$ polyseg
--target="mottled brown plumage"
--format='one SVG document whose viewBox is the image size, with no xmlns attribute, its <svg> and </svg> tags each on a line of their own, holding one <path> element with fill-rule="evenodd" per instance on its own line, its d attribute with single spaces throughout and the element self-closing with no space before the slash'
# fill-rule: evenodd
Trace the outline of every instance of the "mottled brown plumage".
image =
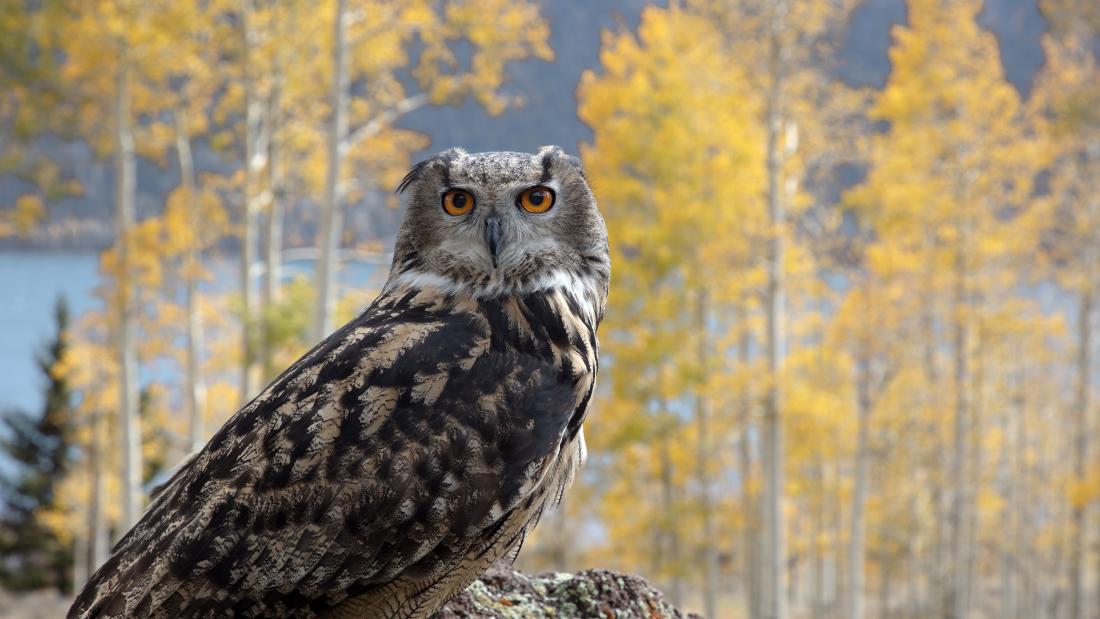
<svg viewBox="0 0 1100 619">
<path fill-rule="evenodd" d="M 182 465 L 74 602 L 69 617 L 306 617 L 407 618 L 428 616 L 496 560 L 516 551 L 542 511 L 560 498 L 584 457 L 582 426 L 594 389 L 598 355 L 596 329 L 604 310 L 609 275 L 606 231 L 578 162 L 552 146 L 536 154 L 447 152 L 416 166 L 402 184 L 408 203 L 389 279 L 381 295 L 362 314 L 311 350 L 226 423 L 203 449 Z M 441 197 L 454 188 L 467 191 L 477 205 L 458 217 L 441 209 Z M 555 202 L 547 212 L 537 214 L 520 208 L 519 195 L 535 185 Z"/>
</svg>

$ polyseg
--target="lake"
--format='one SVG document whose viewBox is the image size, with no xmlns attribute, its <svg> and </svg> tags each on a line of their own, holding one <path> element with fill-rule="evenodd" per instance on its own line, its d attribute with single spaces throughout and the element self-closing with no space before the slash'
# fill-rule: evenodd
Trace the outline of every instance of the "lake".
<svg viewBox="0 0 1100 619">
<path fill-rule="evenodd" d="M 33 358 L 54 333 L 53 307 L 58 297 L 65 297 L 74 316 L 102 306 L 92 293 L 99 281 L 97 253 L 47 253 L 6 251 L 0 253 L 0 412 L 12 408 L 34 409 L 42 405 L 43 378 Z"/>
<path fill-rule="evenodd" d="M 93 309 L 101 309 L 102 304 L 93 294 L 99 282 L 98 254 L 93 252 L 59 253 L 0 251 L 0 414 L 11 408 L 36 409 L 42 405 L 42 376 L 34 360 L 37 353 L 53 335 L 54 325 L 53 307 L 58 297 L 64 296 L 74 317 Z M 341 285 L 345 287 L 364 286 L 377 272 L 378 264 L 372 261 L 346 260 L 341 273 Z M 233 256 L 220 256 L 213 260 L 212 269 L 215 274 L 214 288 L 223 288 L 236 283 L 236 268 Z M 284 266 L 283 280 L 312 275 L 312 260 L 308 258 L 289 259 Z"/>
</svg>

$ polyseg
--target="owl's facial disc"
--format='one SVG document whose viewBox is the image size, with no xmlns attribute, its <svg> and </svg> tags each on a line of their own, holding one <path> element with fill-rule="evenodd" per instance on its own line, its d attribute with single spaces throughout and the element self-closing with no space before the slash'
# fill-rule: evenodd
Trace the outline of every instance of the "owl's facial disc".
<svg viewBox="0 0 1100 619">
<path fill-rule="evenodd" d="M 537 153 L 489 153 L 469 154 L 454 148 L 414 167 L 398 191 L 408 190 L 408 208 L 396 245 L 390 285 L 431 286 L 453 292 L 466 291 L 478 297 L 532 291 L 551 282 L 590 280 L 582 286 L 605 290 L 609 271 L 605 226 L 578 160 L 552 146 Z"/>
<path fill-rule="evenodd" d="M 546 179 L 543 184 L 534 184 L 538 179 L 528 180 L 521 178 L 498 186 L 488 186 L 465 179 L 461 186 L 445 186 L 440 189 L 440 209 L 426 217 L 425 227 L 430 227 L 432 218 L 441 233 L 437 243 L 421 251 L 435 272 L 467 280 L 488 278 L 492 282 L 514 279 L 539 269 L 549 271 L 560 265 L 564 256 L 572 252 L 562 241 L 555 225 L 559 213 L 553 207 L 559 184 L 556 179 Z M 458 184 L 458 179 L 452 177 L 452 183 Z"/>
</svg>

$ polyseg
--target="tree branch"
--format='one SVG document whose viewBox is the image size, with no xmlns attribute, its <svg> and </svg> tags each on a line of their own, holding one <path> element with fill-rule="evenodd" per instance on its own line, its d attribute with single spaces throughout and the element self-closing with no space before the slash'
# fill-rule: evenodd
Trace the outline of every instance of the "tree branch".
<svg viewBox="0 0 1100 619">
<path fill-rule="evenodd" d="M 383 112 L 349 133 L 340 144 L 341 153 L 345 153 L 349 150 L 363 141 L 378 134 L 396 120 L 407 113 L 426 105 L 428 101 L 427 93 L 420 93 L 403 99 L 393 107 Z"/>
</svg>

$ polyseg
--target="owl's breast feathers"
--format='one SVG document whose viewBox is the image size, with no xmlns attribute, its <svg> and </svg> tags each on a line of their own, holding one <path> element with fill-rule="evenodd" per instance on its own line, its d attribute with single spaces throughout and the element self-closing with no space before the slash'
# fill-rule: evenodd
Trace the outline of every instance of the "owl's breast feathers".
<svg viewBox="0 0 1100 619">
<path fill-rule="evenodd" d="M 74 604 L 70 617 L 163 616 L 313 616 L 352 598 L 411 582 L 385 616 L 420 616 L 413 593 L 454 581 L 454 571 L 498 557 L 517 545 L 540 512 L 563 492 L 584 449 L 579 434 L 594 387 L 597 358 L 594 312 L 562 287 L 527 295 L 479 299 L 410 289 L 389 290 L 364 313 L 310 351 L 237 414 L 173 476 Z"/>
</svg>

